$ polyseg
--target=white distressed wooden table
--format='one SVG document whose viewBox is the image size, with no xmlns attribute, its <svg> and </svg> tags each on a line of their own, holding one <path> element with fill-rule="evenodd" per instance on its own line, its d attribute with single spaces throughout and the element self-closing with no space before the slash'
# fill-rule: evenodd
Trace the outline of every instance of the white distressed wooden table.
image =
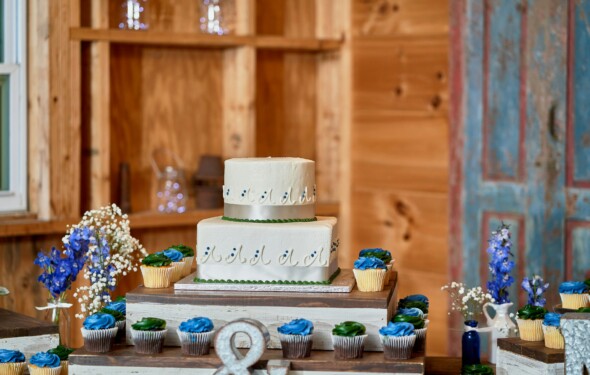
<svg viewBox="0 0 590 375">
<path fill-rule="evenodd" d="M 564 360 L 564 350 L 546 348 L 543 341 L 533 342 L 521 340 L 520 338 L 506 338 L 502 339 L 498 339 L 498 351 L 496 367 L 496 374 L 501 375 L 510 375 L 514 374 L 531 375 L 560 375 L 565 373 Z"/>
<path fill-rule="evenodd" d="M 0 309 L 0 348 L 14 350 L 18 350 L 24 353 L 27 358 L 40 351 L 46 351 L 59 345 L 59 332 L 58 327 L 50 323 L 4 309 Z"/>
</svg>

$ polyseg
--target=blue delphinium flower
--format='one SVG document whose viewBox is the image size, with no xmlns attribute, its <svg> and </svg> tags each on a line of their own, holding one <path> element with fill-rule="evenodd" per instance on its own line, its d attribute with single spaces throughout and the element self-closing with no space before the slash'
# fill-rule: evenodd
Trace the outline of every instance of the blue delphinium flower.
<svg viewBox="0 0 590 375">
<path fill-rule="evenodd" d="M 61 251 L 53 247 L 48 254 L 39 251 L 34 263 L 43 269 L 42 273 L 38 278 L 39 282 L 43 283 L 48 290 L 52 297 L 57 298 L 61 296 L 65 291 L 69 289 L 83 266 L 85 259 L 85 254 L 78 252 L 71 252 Z"/>
<path fill-rule="evenodd" d="M 487 287 L 489 292 L 497 304 L 510 303 L 508 287 L 514 283 L 514 279 L 510 274 L 515 265 L 513 261 L 509 258 L 513 256 L 511 249 L 512 244 L 510 240 L 510 234 L 508 225 L 503 224 L 498 230 L 493 232 L 488 242 L 489 246 L 487 252 L 491 257 L 489 267 L 491 279 L 487 283 Z"/>
<path fill-rule="evenodd" d="M 524 278 L 520 286 L 526 291 L 528 295 L 528 299 L 527 304 L 534 306 L 544 307 L 546 303 L 546 300 L 543 296 L 544 292 L 549 288 L 549 284 L 544 282 L 544 280 L 540 276 L 536 275 L 530 279 L 527 277 Z"/>
</svg>

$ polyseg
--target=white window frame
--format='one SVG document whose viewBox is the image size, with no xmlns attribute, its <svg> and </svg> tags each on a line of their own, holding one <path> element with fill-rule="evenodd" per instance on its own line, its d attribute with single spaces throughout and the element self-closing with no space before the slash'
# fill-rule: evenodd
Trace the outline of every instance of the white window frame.
<svg viewBox="0 0 590 375">
<path fill-rule="evenodd" d="M 8 103 L 9 117 L 8 121 L 9 135 L 9 191 L 0 191 L 0 213 L 26 211 L 28 202 L 27 185 L 27 119 L 26 104 L 27 100 L 26 91 L 26 46 L 26 1 L 20 0 L 4 0 L 4 31 L 4 61 L 0 63 L 0 74 L 9 76 L 9 96 Z"/>
</svg>

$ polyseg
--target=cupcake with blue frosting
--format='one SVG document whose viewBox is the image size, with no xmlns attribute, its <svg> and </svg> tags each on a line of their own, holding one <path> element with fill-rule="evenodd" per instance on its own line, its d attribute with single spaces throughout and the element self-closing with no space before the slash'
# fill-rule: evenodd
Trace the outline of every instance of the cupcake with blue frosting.
<svg viewBox="0 0 590 375">
<path fill-rule="evenodd" d="M 359 257 L 374 257 L 379 259 L 383 261 L 387 268 L 387 272 L 385 278 L 385 285 L 389 284 L 390 277 L 392 273 L 393 265 L 395 260 L 393 259 L 390 251 L 379 248 L 367 248 L 359 251 Z"/>
<path fill-rule="evenodd" d="M 565 343 L 564 338 L 561 332 L 560 323 L 561 315 L 557 313 L 546 313 L 543 321 L 542 326 L 544 337 L 545 347 L 555 349 L 565 349 Z"/>
<path fill-rule="evenodd" d="M 173 248 L 170 248 L 157 253 L 155 254 L 162 255 L 168 257 L 171 261 L 172 270 L 171 277 L 171 282 L 173 283 L 179 281 L 182 277 L 185 265 L 183 260 L 184 256 L 182 252 Z"/>
<path fill-rule="evenodd" d="M 374 257 L 359 257 L 354 263 L 353 271 L 359 291 L 364 292 L 377 292 L 383 290 L 385 285 L 385 278 L 388 272 L 386 264 L 381 259 Z"/>
<path fill-rule="evenodd" d="M 209 354 L 210 350 L 211 341 L 214 335 L 214 324 L 209 318 L 203 317 L 196 317 L 185 321 L 180 324 L 177 330 L 177 333 L 181 343 L 182 353 L 185 355 L 200 356 Z"/>
<path fill-rule="evenodd" d="M 112 315 L 116 319 L 115 325 L 118 329 L 116 338 L 118 342 L 123 341 L 125 337 L 126 319 L 126 298 L 121 296 L 116 299 L 116 300 L 109 303 L 104 306 L 99 312 L 106 313 Z"/>
<path fill-rule="evenodd" d="M 195 254 L 193 248 L 182 244 L 177 245 L 173 245 L 168 249 L 174 249 L 179 251 L 183 254 L 183 258 L 184 266 L 182 273 L 182 277 L 188 276 L 191 272 Z"/>
<path fill-rule="evenodd" d="M 313 342 L 312 341 L 312 336 L 314 328 L 313 324 L 311 321 L 304 319 L 295 319 L 287 323 L 282 325 L 277 328 L 284 358 L 292 359 L 305 358 L 310 356 Z"/>
<path fill-rule="evenodd" d="M 403 322 L 389 322 L 387 326 L 382 327 L 379 331 L 380 338 L 383 345 L 385 359 L 390 360 L 408 359 L 411 357 L 413 348 L 416 340 L 416 336 L 414 327 L 411 323 Z"/>
<path fill-rule="evenodd" d="M 15 350 L 4 349 L 0 349 L 0 374 L 13 375 L 19 375 L 23 374 L 26 366 L 25 357 L 23 353 L 19 351 Z"/>
<path fill-rule="evenodd" d="M 55 354 L 44 352 L 38 352 L 30 358 L 29 364 L 28 368 L 31 375 L 60 375 L 61 371 L 61 362 L 59 357 Z"/>
<path fill-rule="evenodd" d="M 84 347 L 90 352 L 105 353 L 111 350 L 112 343 L 117 333 L 117 327 L 115 326 L 116 320 L 112 315 L 99 312 L 87 317 L 84 321 L 81 329 L 84 342 Z"/>
<path fill-rule="evenodd" d="M 580 308 L 589 306 L 588 291 L 589 293 L 590 288 L 585 282 L 577 281 L 567 281 L 560 284 L 559 291 L 562 303 L 562 308 L 576 310 Z"/>
</svg>

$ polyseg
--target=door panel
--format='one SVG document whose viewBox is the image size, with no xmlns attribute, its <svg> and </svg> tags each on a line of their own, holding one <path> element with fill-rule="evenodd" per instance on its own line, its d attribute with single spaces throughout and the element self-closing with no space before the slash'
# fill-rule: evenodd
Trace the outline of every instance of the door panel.
<svg viewBox="0 0 590 375">
<path fill-rule="evenodd" d="M 517 266 L 513 273 L 516 281 L 510 292 L 512 301 L 517 305 L 526 303 L 526 295 L 518 287 L 523 277 L 541 274 L 551 285 L 547 296 L 549 308 L 559 303 L 558 284 L 566 279 L 583 279 L 590 276 L 590 113 L 588 109 L 590 86 L 590 0 L 455 0 L 452 5 L 451 100 L 451 217 L 451 276 L 453 280 L 463 280 L 470 285 L 484 285 L 488 277 L 487 237 L 503 222 L 511 226 L 514 253 Z M 453 325 L 457 328 L 461 322 L 455 321 Z"/>
</svg>

